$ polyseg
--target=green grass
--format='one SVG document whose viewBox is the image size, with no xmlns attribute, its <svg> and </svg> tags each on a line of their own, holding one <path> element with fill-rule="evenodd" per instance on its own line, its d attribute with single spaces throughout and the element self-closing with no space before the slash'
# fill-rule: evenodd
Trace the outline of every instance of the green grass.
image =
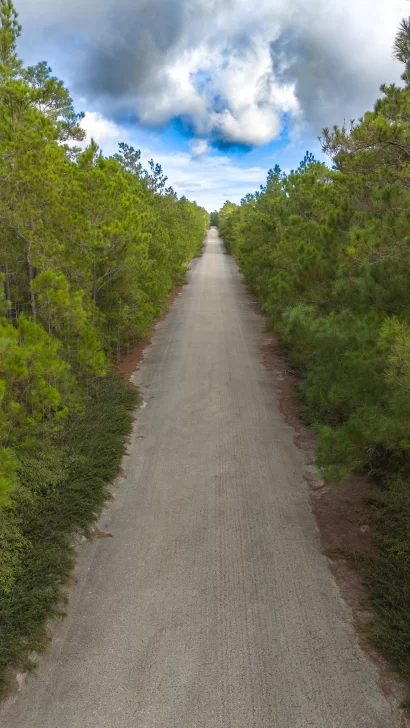
<svg viewBox="0 0 410 728">
<path fill-rule="evenodd" d="M 136 406 L 138 394 L 117 375 L 111 374 L 94 384 L 82 414 L 71 418 L 59 443 L 45 443 L 34 453 L 20 454 L 20 477 L 21 485 L 15 493 L 11 505 L 2 511 L 0 526 L 0 689 L 4 691 L 6 668 L 12 664 L 28 670 L 32 665 L 29 659 L 30 652 L 43 650 L 45 643 L 45 626 L 48 618 L 62 614 L 61 594 L 73 564 L 73 535 L 85 532 L 98 516 L 109 493 L 108 486 L 118 472 L 124 451 L 126 438 L 132 428 L 132 409 Z"/>
</svg>

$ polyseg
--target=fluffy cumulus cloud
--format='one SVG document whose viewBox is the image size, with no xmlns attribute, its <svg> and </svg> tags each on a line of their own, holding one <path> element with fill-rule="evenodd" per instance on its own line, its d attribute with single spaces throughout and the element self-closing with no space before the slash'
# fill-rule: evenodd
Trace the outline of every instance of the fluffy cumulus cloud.
<svg viewBox="0 0 410 728">
<path fill-rule="evenodd" d="M 398 21 L 409 12 L 406 0 L 261 0 L 255 3 L 244 0 L 70 0 L 19 0 L 18 8 L 27 33 L 22 48 L 28 54 L 39 48 L 50 57 L 58 49 L 58 61 L 75 93 L 85 99 L 87 108 L 98 108 L 101 115 L 87 120 L 102 132 L 107 119 L 124 124 L 135 122 L 147 128 L 159 128 L 173 123 L 196 139 L 191 154 L 201 158 L 211 146 L 237 145 L 248 147 L 261 146 L 278 137 L 286 124 L 287 131 L 306 129 L 313 135 L 319 134 L 323 126 L 356 117 L 372 105 L 381 82 L 399 79 L 400 69 L 392 59 L 391 48 Z"/>
<path fill-rule="evenodd" d="M 99 146 L 105 146 L 113 141 L 117 142 L 121 141 L 122 135 L 122 130 L 112 121 L 106 118 L 99 112 L 91 112 L 85 112 L 84 118 L 81 123 L 87 134 L 88 140 L 93 138 Z"/>
</svg>

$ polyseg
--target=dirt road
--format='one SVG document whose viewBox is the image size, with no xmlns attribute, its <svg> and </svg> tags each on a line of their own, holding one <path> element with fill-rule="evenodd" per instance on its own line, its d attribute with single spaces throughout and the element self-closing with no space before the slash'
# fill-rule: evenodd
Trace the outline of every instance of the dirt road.
<svg viewBox="0 0 410 728">
<path fill-rule="evenodd" d="M 390 728 L 393 724 L 388 704 L 378 688 L 376 669 L 360 650 L 351 621 L 320 548 L 303 475 L 303 457 L 293 444 L 292 432 L 280 416 L 270 377 L 259 360 L 264 321 L 250 308 L 236 265 L 223 251 L 215 230 L 209 232 L 205 255 L 194 264 L 188 284 L 156 331 L 137 378 L 147 405 L 139 412 L 125 468 L 127 475 L 99 527 L 113 535 L 81 546 L 77 585 L 70 600 L 69 617 L 57 628 L 53 644 L 41 661 L 38 677 L 31 680 L 17 700 L 0 713 L 1 728 L 350 728 Z"/>
</svg>

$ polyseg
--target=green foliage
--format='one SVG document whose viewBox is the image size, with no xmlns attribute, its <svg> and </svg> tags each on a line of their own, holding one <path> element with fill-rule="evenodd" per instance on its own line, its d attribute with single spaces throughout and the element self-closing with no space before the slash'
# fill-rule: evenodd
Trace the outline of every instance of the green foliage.
<svg viewBox="0 0 410 728">
<path fill-rule="evenodd" d="M 19 484 L 17 472 L 18 468 L 18 461 L 13 451 L 5 448 L 0 448 L 0 506 L 8 502 L 8 496 L 15 487 Z"/>
<path fill-rule="evenodd" d="M 371 636 L 375 644 L 396 663 L 401 674 L 410 680 L 410 623 L 409 616 L 410 594 L 410 540 L 409 533 L 410 511 L 410 491 L 408 480 L 396 475 L 385 479 L 383 486 L 373 493 L 373 504 L 376 508 L 380 536 L 379 551 L 366 570 L 366 580 L 374 603 L 381 618 L 380 623 L 373 631 Z"/>
<path fill-rule="evenodd" d="M 117 155 L 105 158 L 93 140 L 84 150 L 75 145 L 85 137 L 80 124 L 83 114 L 76 113 L 68 91 L 44 61 L 26 68 L 17 55 L 16 42 L 22 30 L 12 0 L 0 0 L 0 531 L 0 675 L 8 662 L 21 661 L 38 643 L 45 620 L 56 608 L 60 587 L 66 578 L 71 562 L 70 538 L 73 532 L 86 529 L 97 514 L 106 495 L 106 484 L 116 474 L 130 427 L 128 409 L 136 403 L 134 393 L 110 373 L 110 361 L 148 333 L 156 317 L 162 313 L 172 287 L 182 280 L 189 260 L 199 252 L 210 219 L 205 210 L 172 191 L 160 165 L 151 160 L 147 171 L 142 168 L 139 151 L 121 142 Z"/>
<path fill-rule="evenodd" d="M 64 357 L 78 377 L 83 377 L 87 375 L 104 375 L 106 371 L 106 360 L 97 331 L 92 321 L 92 312 L 86 308 L 84 300 L 84 292 L 78 290 L 73 293 L 65 274 L 57 274 L 50 270 L 45 270 L 38 274 L 30 287 L 36 296 L 37 306 L 37 319 L 53 338 L 58 339 L 64 349 Z"/>
<path fill-rule="evenodd" d="M 0 443 L 6 447 L 25 448 L 59 429 L 67 416 L 70 408 L 75 408 L 78 398 L 75 380 L 69 369 L 68 364 L 61 358 L 59 342 L 48 334 L 40 325 L 21 315 L 18 320 L 17 327 L 6 322 L 0 323 Z"/>
<path fill-rule="evenodd" d="M 236 257 L 245 276 L 280 333 L 292 361 L 300 375 L 300 393 L 305 404 L 304 416 L 320 434 L 316 458 L 325 478 L 338 482 L 354 470 L 372 475 L 384 486 L 380 553 L 370 579 L 374 600 L 384 621 L 376 640 L 398 663 L 403 674 L 410 675 L 410 574 L 409 487 L 410 457 L 410 235 L 410 116 L 409 35 L 410 21 L 403 21 L 397 34 L 394 53 L 406 65 L 403 87 L 383 85 L 374 109 L 349 127 L 324 129 L 322 147 L 332 160 L 332 170 L 307 153 L 299 168 L 285 175 L 277 166 L 268 173 L 267 183 L 254 194 L 246 196 L 238 207 L 227 201 L 219 213 L 219 228 L 227 248 Z"/>
</svg>

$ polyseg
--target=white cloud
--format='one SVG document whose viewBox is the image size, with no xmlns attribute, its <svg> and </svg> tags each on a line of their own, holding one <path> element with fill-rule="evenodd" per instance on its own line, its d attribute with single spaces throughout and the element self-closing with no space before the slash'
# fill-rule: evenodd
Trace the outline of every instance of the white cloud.
<svg viewBox="0 0 410 728">
<path fill-rule="evenodd" d="M 88 142 L 92 137 L 99 146 L 103 146 L 107 149 L 107 143 L 109 144 L 115 141 L 119 141 L 123 132 L 117 124 L 103 116 L 100 112 L 88 111 L 81 122 L 81 126 L 86 132 Z"/>
<path fill-rule="evenodd" d="M 136 101 L 139 112 L 141 122 L 161 125 L 169 119 L 177 116 L 189 119 L 197 135 L 215 135 L 218 139 L 242 145 L 260 146 L 276 138 L 280 134 L 282 114 L 287 113 L 297 116 L 299 108 L 292 84 L 277 84 L 274 79 L 268 37 L 259 36 L 243 47 L 235 48 L 227 55 L 224 40 L 215 41 L 211 50 L 207 41 L 191 51 L 187 51 L 165 70 L 167 81 L 166 87 L 160 95 L 156 88 Z M 215 103 L 215 99 L 220 99 L 222 103 Z"/>
<path fill-rule="evenodd" d="M 391 49 L 396 29 L 401 18 L 408 14 L 408 3 L 404 0 L 263 0 L 250 4 L 248 0 L 74 0 L 67 6 L 66 0 L 20 0 L 21 16 L 32 47 L 37 37 L 41 52 L 58 47 L 60 62 L 65 53 L 67 68 L 75 90 L 86 98 L 88 107 L 101 108 L 107 118 L 121 119 L 131 115 L 148 128 L 166 124 L 177 117 L 202 139 L 259 146 L 279 136 L 286 118 L 292 129 L 308 125 L 314 135 L 319 134 L 323 125 L 341 122 L 362 113 L 375 101 L 380 83 L 399 79 L 401 68 L 392 58 Z M 100 128 L 98 118 L 89 120 L 103 139 L 110 129 Z"/>
<path fill-rule="evenodd" d="M 210 149 L 209 145 L 206 139 L 194 139 L 190 144 L 190 151 L 192 158 L 199 158 L 209 153 Z"/>
</svg>

